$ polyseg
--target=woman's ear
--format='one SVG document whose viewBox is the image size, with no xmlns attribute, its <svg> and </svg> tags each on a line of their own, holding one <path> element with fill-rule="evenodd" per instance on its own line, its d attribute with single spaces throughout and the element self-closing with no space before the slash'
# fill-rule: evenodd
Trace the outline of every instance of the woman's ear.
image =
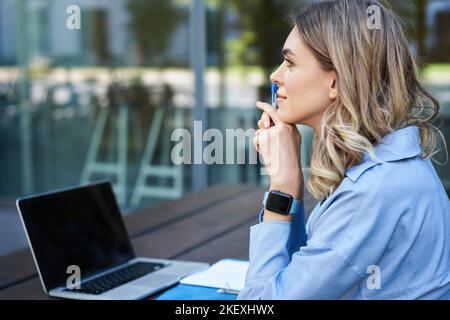
<svg viewBox="0 0 450 320">
<path fill-rule="evenodd" d="M 332 72 L 332 76 L 330 77 L 329 92 L 329 97 L 331 100 L 335 100 L 336 99 L 338 95 L 337 86 L 337 78 L 335 72 Z"/>
</svg>

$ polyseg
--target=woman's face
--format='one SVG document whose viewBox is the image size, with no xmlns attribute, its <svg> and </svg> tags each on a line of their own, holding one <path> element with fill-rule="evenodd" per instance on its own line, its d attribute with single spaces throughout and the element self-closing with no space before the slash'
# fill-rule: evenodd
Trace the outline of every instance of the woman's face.
<svg viewBox="0 0 450 320">
<path fill-rule="evenodd" d="M 272 74 L 270 78 L 272 82 L 276 82 L 279 87 L 278 94 L 277 104 L 279 108 L 277 112 L 281 120 L 287 123 L 294 124 L 302 124 L 307 125 L 317 130 L 320 129 L 320 123 L 324 112 L 337 96 L 336 75 L 334 71 L 323 71 L 317 60 L 303 42 L 300 37 L 297 27 L 294 27 L 286 40 L 283 51 L 285 59 L 279 68 Z"/>
</svg>

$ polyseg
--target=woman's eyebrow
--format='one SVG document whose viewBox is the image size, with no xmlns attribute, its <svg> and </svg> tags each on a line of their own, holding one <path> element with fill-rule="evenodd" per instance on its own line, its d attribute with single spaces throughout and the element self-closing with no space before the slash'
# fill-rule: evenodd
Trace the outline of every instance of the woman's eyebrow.
<svg viewBox="0 0 450 320">
<path fill-rule="evenodd" d="M 283 49 L 282 52 L 284 56 L 288 55 L 295 56 L 295 55 L 292 51 L 291 49 L 287 48 L 285 49 Z"/>
</svg>

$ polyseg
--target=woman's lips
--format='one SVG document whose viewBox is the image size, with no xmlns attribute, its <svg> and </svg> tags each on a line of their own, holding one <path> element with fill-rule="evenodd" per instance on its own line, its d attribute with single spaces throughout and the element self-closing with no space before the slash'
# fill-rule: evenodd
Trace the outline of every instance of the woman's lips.
<svg viewBox="0 0 450 320">
<path fill-rule="evenodd" d="M 277 98 L 276 102 L 277 100 L 277 103 L 279 103 L 283 102 L 287 99 L 285 98 Z"/>
<path fill-rule="evenodd" d="M 287 98 L 284 96 L 280 94 L 277 94 L 277 100 L 276 98 L 277 103 L 279 103 L 284 102 Z"/>
</svg>

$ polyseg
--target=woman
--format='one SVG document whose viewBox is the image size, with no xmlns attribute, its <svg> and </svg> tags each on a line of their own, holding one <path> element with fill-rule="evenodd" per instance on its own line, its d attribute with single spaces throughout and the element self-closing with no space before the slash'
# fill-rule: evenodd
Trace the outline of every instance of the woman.
<svg viewBox="0 0 450 320">
<path fill-rule="evenodd" d="M 245 285 L 237 299 L 450 299 L 450 202 L 430 160 L 436 149 L 436 132 L 441 133 L 431 124 L 439 110 L 439 103 L 418 81 L 415 64 L 397 17 L 377 1 L 361 0 L 338 0 L 314 3 L 294 15 L 295 25 L 287 39 L 284 48 L 285 61 L 270 77 L 278 86 L 278 111 L 265 103 L 256 104 L 264 112 L 254 139 L 255 148 L 263 157 L 270 179 L 270 193 L 266 195 L 259 223 L 250 229 L 250 263 Z M 315 129 L 310 176 L 306 184 L 311 194 L 320 201 L 311 214 L 305 229 L 303 199 L 304 180 L 299 162 L 301 137 L 294 124 L 303 124 Z M 368 12 L 379 12 L 379 28 L 372 28 L 373 18 Z"/>
</svg>

